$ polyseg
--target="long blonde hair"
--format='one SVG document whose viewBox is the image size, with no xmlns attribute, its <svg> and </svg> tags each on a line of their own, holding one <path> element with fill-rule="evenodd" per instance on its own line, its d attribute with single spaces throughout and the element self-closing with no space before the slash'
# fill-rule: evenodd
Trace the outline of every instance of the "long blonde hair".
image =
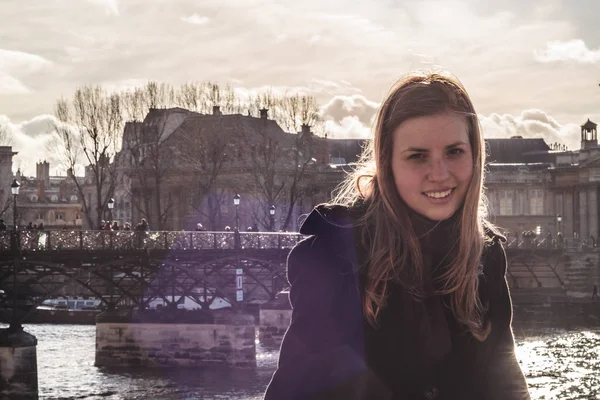
<svg viewBox="0 0 600 400">
<path fill-rule="evenodd" d="M 492 326 L 483 323 L 484 307 L 478 297 L 478 274 L 486 237 L 484 228 L 487 223 L 486 201 L 483 192 L 483 181 L 485 156 L 484 145 L 478 119 L 471 101 L 464 87 L 454 78 L 437 73 L 427 74 L 411 74 L 400 79 L 392 88 L 380 108 L 376 117 L 373 140 L 368 141 L 357 166 L 337 189 L 332 203 L 353 206 L 359 203 L 364 203 L 365 213 L 356 221 L 361 233 L 360 238 L 368 253 L 367 262 L 360 268 L 367 268 L 364 302 L 364 313 L 370 323 L 376 327 L 379 313 L 385 305 L 390 281 L 397 281 L 400 274 L 404 277 L 400 282 L 411 295 L 418 300 L 424 298 L 423 283 L 425 278 L 420 244 L 410 221 L 407 206 L 400 197 L 396 188 L 392 171 L 393 132 L 401 123 L 411 118 L 449 112 L 463 115 L 467 122 L 473 158 L 473 173 L 456 225 L 457 249 L 448 269 L 439 278 L 443 285 L 438 295 L 450 294 L 451 306 L 455 319 L 479 340 L 486 340 Z"/>
</svg>

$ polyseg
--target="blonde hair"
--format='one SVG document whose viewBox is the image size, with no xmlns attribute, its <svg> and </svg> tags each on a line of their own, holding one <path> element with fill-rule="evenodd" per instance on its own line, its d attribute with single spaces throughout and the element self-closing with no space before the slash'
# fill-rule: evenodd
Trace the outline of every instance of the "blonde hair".
<svg viewBox="0 0 600 400">
<path fill-rule="evenodd" d="M 368 321 L 375 327 L 380 312 L 386 303 L 389 281 L 397 281 L 401 271 L 404 278 L 400 283 L 417 300 L 424 298 L 423 283 L 425 278 L 420 243 L 409 218 L 408 207 L 398 195 L 391 167 L 394 131 L 401 123 L 411 118 L 448 112 L 463 115 L 467 122 L 473 158 L 473 174 L 455 225 L 457 248 L 448 268 L 439 278 L 443 288 L 435 293 L 441 295 L 449 294 L 451 298 L 451 307 L 456 320 L 481 341 L 486 339 L 491 329 L 490 324 L 483 324 L 484 307 L 478 297 L 478 277 L 485 240 L 485 227 L 488 223 L 486 203 L 483 190 L 485 150 L 478 119 L 471 101 L 464 87 L 454 78 L 437 73 L 427 74 L 411 74 L 400 79 L 392 88 L 377 113 L 374 129 L 374 138 L 368 142 L 355 169 L 347 177 L 337 189 L 332 203 L 350 206 L 363 203 L 366 211 L 355 221 L 361 232 L 360 238 L 368 253 L 367 262 L 360 268 L 367 268 L 363 309 Z"/>
</svg>

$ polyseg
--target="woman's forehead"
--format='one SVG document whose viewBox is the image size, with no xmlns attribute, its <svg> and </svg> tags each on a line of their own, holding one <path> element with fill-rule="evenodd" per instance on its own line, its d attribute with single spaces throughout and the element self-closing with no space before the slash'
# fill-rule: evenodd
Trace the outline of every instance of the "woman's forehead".
<svg viewBox="0 0 600 400">
<path fill-rule="evenodd" d="M 469 131 L 467 121 L 465 117 L 454 114 L 438 114 L 436 115 L 411 118 L 405 121 L 398 126 L 394 132 L 395 144 L 406 147 L 415 146 L 440 146 L 442 147 L 459 142 L 469 143 Z"/>
</svg>

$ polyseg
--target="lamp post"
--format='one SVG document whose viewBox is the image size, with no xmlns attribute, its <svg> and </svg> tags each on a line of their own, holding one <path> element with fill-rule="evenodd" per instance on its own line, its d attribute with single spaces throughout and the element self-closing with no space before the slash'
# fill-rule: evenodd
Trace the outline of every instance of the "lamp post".
<svg viewBox="0 0 600 400">
<path fill-rule="evenodd" d="M 236 193 L 233 199 L 233 200 L 235 207 L 236 212 L 235 219 L 234 240 L 234 246 L 237 250 L 241 248 L 241 242 L 239 226 L 239 207 L 241 196 L 237 193 Z"/>
<path fill-rule="evenodd" d="M 272 204 L 269 210 L 270 218 L 270 231 L 273 232 L 274 230 L 274 221 L 276 209 L 277 208 L 273 205 Z"/>
<path fill-rule="evenodd" d="M 16 233 L 17 229 L 17 197 L 19 193 L 20 184 L 19 183 L 16 179 L 14 179 L 11 185 L 11 191 L 13 195 L 13 229 Z"/>
<path fill-rule="evenodd" d="M 110 198 L 107 203 L 109 211 L 109 220 L 112 224 L 113 219 L 112 210 L 113 210 L 115 201 L 114 198 Z"/>
<path fill-rule="evenodd" d="M 235 207 L 236 214 L 235 215 L 235 230 L 239 231 L 239 206 L 241 197 L 238 192 L 237 192 L 233 198 L 233 200 Z"/>
<path fill-rule="evenodd" d="M 556 217 L 557 222 L 558 226 L 558 233 L 561 233 L 561 225 L 562 217 L 559 213 Z"/>
<path fill-rule="evenodd" d="M 17 300 L 18 296 L 17 285 L 17 277 L 19 258 L 19 243 L 17 221 L 17 197 L 19 193 L 20 184 L 15 178 L 11 185 L 11 190 L 13 197 L 13 249 L 15 254 L 13 264 L 13 306 L 11 323 L 9 329 L 12 331 L 18 331 L 22 329 L 20 324 L 17 320 Z"/>
</svg>

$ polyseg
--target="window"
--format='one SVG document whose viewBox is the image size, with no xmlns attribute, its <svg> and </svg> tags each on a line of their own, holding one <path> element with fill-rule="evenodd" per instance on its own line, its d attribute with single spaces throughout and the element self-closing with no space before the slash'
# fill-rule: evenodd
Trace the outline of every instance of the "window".
<svg viewBox="0 0 600 400">
<path fill-rule="evenodd" d="M 513 190 L 501 190 L 499 194 L 500 194 L 500 204 L 499 215 L 513 215 Z"/>
<path fill-rule="evenodd" d="M 530 215 L 544 215 L 543 190 L 542 189 L 535 189 L 530 191 Z"/>
<path fill-rule="evenodd" d="M 56 215 L 56 220 L 64 220 L 64 213 L 60 212 L 57 212 Z"/>
</svg>

